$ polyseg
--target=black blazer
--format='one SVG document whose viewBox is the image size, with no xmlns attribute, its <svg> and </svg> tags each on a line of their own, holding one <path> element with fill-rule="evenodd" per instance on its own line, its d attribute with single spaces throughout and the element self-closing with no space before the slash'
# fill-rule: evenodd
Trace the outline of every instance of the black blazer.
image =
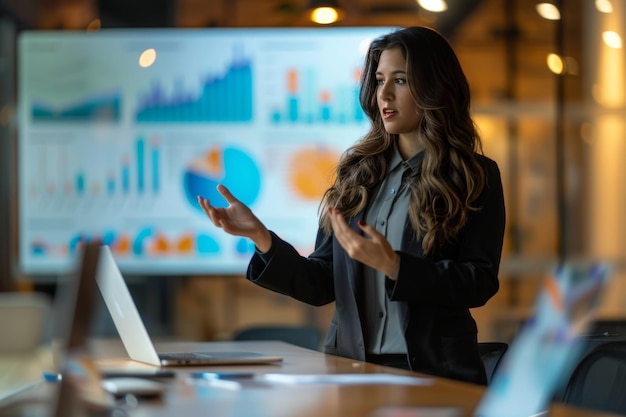
<svg viewBox="0 0 626 417">
<path fill-rule="evenodd" d="M 407 219 L 401 245 L 399 274 L 396 281 L 385 279 L 390 300 L 399 302 L 400 317 L 408 351 L 408 361 L 412 370 L 450 378 L 486 384 L 484 369 L 477 350 L 477 326 L 468 309 L 484 305 L 499 289 L 498 273 L 503 241 L 505 222 L 504 199 L 500 174 L 497 164 L 487 157 L 479 156 L 486 173 L 486 187 L 477 201 L 479 211 L 471 213 L 466 224 L 455 241 L 440 249 L 437 254 L 426 257 Z M 289 244 L 273 233 L 272 247 L 268 253 L 253 255 L 247 270 L 247 278 L 256 284 L 312 305 L 323 305 L 336 301 L 335 311 L 324 345 L 325 352 L 358 360 L 365 360 L 364 325 L 361 321 L 362 270 L 363 264 L 351 259 L 334 238 L 319 230 L 314 252 L 306 258 L 302 256 Z M 361 213 L 348 221 L 352 228 L 360 233 L 356 222 L 364 217 Z"/>
</svg>

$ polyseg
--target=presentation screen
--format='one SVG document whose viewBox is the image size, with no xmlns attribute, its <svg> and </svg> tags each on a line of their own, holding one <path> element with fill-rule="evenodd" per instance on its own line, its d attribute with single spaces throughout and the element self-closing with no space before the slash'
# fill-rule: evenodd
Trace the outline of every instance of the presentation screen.
<svg viewBox="0 0 626 417">
<path fill-rule="evenodd" d="M 255 246 L 247 239 L 230 236 L 210 222 L 196 202 L 200 194 L 217 206 L 227 205 L 215 188 L 223 183 L 272 230 L 295 246 L 300 253 L 307 256 L 313 249 L 319 217 L 318 205 L 334 174 L 334 168 L 342 152 L 365 134 L 369 124 L 358 103 L 359 78 L 366 49 L 372 39 L 393 29 L 374 27 L 366 28 L 192 29 L 105 30 L 93 32 L 22 31 L 18 41 L 19 267 L 26 274 L 52 274 L 69 272 L 79 242 L 97 237 L 110 245 L 122 270 L 136 274 L 243 274 Z"/>
</svg>

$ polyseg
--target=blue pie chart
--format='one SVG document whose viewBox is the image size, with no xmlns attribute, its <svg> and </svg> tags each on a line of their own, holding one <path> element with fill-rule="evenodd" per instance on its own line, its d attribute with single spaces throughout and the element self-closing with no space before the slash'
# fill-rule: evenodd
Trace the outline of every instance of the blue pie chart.
<svg viewBox="0 0 626 417">
<path fill-rule="evenodd" d="M 208 199 L 213 206 L 220 207 L 225 207 L 229 204 L 219 193 L 216 188 L 218 184 L 222 184 L 228 188 L 235 197 L 248 206 L 252 206 L 260 193 L 261 173 L 258 165 L 250 155 L 242 150 L 234 147 L 227 147 L 223 148 L 215 147 L 208 150 L 204 155 L 191 161 L 187 166 L 184 173 L 184 188 L 187 199 L 193 207 L 202 212 L 197 202 L 197 195 Z"/>
</svg>

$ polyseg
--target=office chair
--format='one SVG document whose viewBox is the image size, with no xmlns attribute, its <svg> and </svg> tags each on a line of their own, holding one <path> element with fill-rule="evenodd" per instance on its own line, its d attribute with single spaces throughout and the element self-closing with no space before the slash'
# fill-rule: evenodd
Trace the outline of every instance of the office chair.
<svg viewBox="0 0 626 417">
<path fill-rule="evenodd" d="M 567 384 L 563 399 L 564 403 L 579 407 L 626 415 L 626 340 L 605 343 L 594 348 L 577 364 Z"/>
<path fill-rule="evenodd" d="M 479 353 L 484 365 L 487 377 L 487 383 L 489 384 L 501 360 L 508 348 L 508 344 L 504 342 L 479 342 L 478 347 Z"/>
<path fill-rule="evenodd" d="M 565 372 L 561 375 L 557 390 L 556 389 L 552 400 L 559 402 L 563 402 L 567 385 L 571 378 L 575 370 L 576 365 L 592 351 L 605 344 L 620 341 L 626 342 L 626 335 L 621 333 L 600 332 L 593 330 L 593 333 L 587 335 L 583 335 L 578 342 L 578 352 L 575 356 L 572 364 L 568 367 L 567 372 Z"/>
<path fill-rule="evenodd" d="M 309 326 L 266 325 L 268 326 L 255 326 L 237 331 L 234 335 L 233 340 L 237 341 L 252 340 L 275 340 L 282 341 L 313 350 L 320 350 L 321 334 L 317 328 Z"/>
</svg>

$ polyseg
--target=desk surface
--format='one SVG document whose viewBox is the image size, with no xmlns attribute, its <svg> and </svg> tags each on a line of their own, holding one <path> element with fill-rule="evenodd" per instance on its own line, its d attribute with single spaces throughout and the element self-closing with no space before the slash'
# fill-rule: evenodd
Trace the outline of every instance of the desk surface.
<svg viewBox="0 0 626 417">
<path fill-rule="evenodd" d="M 179 343 L 156 343 L 159 351 L 210 351 L 243 350 L 283 356 L 284 360 L 281 364 L 245 366 L 175 367 L 176 377 L 168 382 L 164 398 L 160 400 L 142 400 L 137 408 L 129 410 L 130 416 L 187 416 L 202 415 L 238 417 L 308 417 L 378 417 L 377 411 L 386 406 L 419 407 L 455 407 L 458 411 L 458 416 L 471 417 L 484 391 L 484 387 L 429 376 L 329 355 L 280 342 L 241 342 Z M 303 384 L 287 385 L 243 381 L 234 390 L 232 386 L 218 386 L 189 378 L 190 373 L 200 371 L 244 371 L 259 374 L 363 374 L 382 373 L 427 378 L 432 383 L 425 385 L 369 384 Z M 91 346 L 92 353 L 98 360 L 98 366 L 109 368 L 150 367 L 128 360 L 120 342 L 116 340 L 96 340 Z M 554 403 L 550 411 L 549 417 L 614 416 L 606 413 L 593 413 Z M 412 414 L 395 414 L 398 417 Z"/>
</svg>

